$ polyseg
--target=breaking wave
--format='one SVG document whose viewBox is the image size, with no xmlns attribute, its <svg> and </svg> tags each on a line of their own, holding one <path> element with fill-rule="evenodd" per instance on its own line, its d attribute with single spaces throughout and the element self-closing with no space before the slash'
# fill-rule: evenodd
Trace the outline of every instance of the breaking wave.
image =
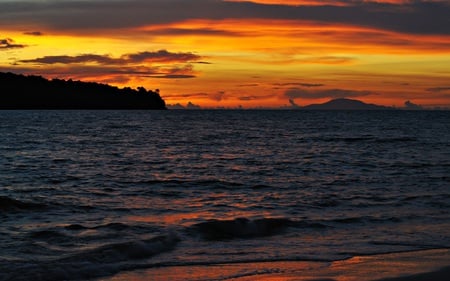
<svg viewBox="0 0 450 281">
<path fill-rule="evenodd" d="M 193 232 L 200 234 L 203 239 L 210 240 L 226 240 L 240 238 L 250 238 L 270 236 L 282 233 L 287 228 L 293 224 L 291 220 L 283 218 L 267 218 L 251 220 L 246 218 L 237 218 L 232 220 L 211 220 L 193 225 L 190 230 L 191 234 Z"/>
<path fill-rule="evenodd" d="M 8 267 L 4 266 L 0 266 L 0 280 L 13 280 L 17 281 L 28 280 L 44 281 L 57 280 L 85 280 L 105 276 L 112 275 L 123 270 L 128 270 L 138 267 L 138 261 L 147 259 L 160 254 L 173 250 L 179 241 L 179 238 L 175 235 L 162 235 L 151 239 L 139 241 L 131 241 L 104 245 L 94 249 L 82 251 L 77 254 L 56 260 L 44 262 L 9 262 Z"/>
</svg>

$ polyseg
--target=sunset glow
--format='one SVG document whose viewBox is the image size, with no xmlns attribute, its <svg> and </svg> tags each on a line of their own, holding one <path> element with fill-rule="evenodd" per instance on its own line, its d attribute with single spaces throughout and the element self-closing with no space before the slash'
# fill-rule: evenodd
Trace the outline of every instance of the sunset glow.
<svg viewBox="0 0 450 281">
<path fill-rule="evenodd" d="M 408 100 L 428 108 L 450 107 L 450 6 L 448 1 L 417 1 L 395 0 L 365 1 L 317 1 L 309 0 L 277 1 L 273 0 L 243 1 L 182 0 L 162 1 L 40 1 L 36 2 L 0 0 L 0 71 L 38 75 L 46 77 L 100 82 L 123 87 L 127 86 L 161 90 L 161 94 L 168 105 L 197 106 L 204 108 L 267 108 L 283 108 L 291 106 L 290 101 L 300 105 L 322 102 L 339 97 L 355 98 L 369 103 L 400 107 Z"/>
</svg>

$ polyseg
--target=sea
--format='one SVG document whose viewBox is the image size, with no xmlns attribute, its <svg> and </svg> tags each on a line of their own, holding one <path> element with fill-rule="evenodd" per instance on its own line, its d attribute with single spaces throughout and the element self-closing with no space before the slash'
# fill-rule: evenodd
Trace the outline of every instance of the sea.
<svg viewBox="0 0 450 281">
<path fill-rule="evenodd" d="M 313 111 L 291 110 L 166 110 L 160 111 L 19 110 L 0 112 L 0 280 L 97 280 L 136 270 L 225 264 L 289 261 L 338 261 L 357 256 L 450 248 L 450 111 Z"/>
</svg>

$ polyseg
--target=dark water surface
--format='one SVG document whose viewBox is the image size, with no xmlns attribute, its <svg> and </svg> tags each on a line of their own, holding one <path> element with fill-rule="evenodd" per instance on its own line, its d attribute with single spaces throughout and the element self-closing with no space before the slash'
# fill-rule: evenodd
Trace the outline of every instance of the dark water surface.
<svg viewBox="0 0 450 281">
<path fill-rule="evenodd" d="M 128 270 L 185 265 L 203 265 L 257 261 L 330 261 L 363 255 L 450 247 L 450 111 L 353 111 L 123 111 L 0 111 L 0 280 L 83 280 L 108 276 Z"/>
</svg>

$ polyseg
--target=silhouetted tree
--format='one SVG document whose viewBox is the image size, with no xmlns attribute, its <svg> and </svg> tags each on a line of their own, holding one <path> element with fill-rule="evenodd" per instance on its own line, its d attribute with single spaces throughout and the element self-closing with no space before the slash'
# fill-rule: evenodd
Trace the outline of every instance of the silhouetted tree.
<svg viewBox="0 0 450 281">
<path fill-rule="evenodd" d="M 143 87 L 138 87 L 136 91 L 128 87 L 121 89 L 110 85 L 91 82 L 87 82 L 57 79 L 48 80 L 40 76 L 25 76 L 20 74 L 6 73 L 0 72 L 0 109 L 166 109 L 165 101 L 161 97 L 158 92 L 148 91 Z"/>
</svg>

